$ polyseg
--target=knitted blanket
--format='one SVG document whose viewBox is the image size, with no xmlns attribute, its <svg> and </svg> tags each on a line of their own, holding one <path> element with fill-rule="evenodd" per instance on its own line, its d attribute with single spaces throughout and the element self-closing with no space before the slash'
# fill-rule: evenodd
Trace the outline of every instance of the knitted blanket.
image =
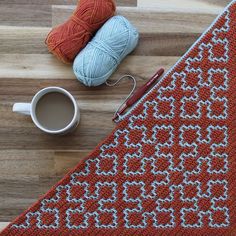
<svg viewBox="0 0 236 236">
<path fill-rule="evenodd" d="M 87 236 L 91 235 L 106 236 L 116 235 L 123 236 L 140 235 L 144 236 L 173 235 L 220 235 L 236 235 L 236 133 L 236 17 L 236 1 L 233 1 L 190 49 L 142 100 L 123 119 L 114 130 L 85 160 L 80 163 L 46 194 L 5 229 L 0 236 L 58 236 Z"/>
</svg>

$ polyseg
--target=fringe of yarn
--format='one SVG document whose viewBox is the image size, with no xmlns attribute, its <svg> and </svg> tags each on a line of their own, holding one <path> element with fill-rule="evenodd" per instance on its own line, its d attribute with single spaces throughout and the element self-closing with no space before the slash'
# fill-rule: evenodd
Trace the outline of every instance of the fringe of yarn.
<svg viewBox="0 0 236 236">
<path fill-rule="evenodd" d="M 77 56 L 74 62 L 73 66 L 74 72 L 78 80 L 82 82 L 85 86 L 97 86 L 102 84 L 110 77 L 117 67 L 126 56 L 134 50 L 137 45 L 138 41 L 139 35 L 136 29 L 125 17 L 121 16 L 114 16 L 104 24 L 102 28 L 100 29 L 92 40 Z"/>
<path fill-rule="evenodd" d="M 114 15 L 116 9 L 115 4 L 113 0 L 79 0 L 79 4 L 71 17 L 65 23 L 58 26 L 53 29 L 48 35 L 45 42 L 47 44 L 49 51 L 56 55 L 58 59 L 65 63 L 72 63 L 77 54 L 82 50 L 91 39 L 99 28 L 111 17 Z"/>
</svg>

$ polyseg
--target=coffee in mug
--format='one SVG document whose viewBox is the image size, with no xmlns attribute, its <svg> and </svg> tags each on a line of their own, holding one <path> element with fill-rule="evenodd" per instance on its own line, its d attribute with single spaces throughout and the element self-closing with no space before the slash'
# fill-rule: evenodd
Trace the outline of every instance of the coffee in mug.
<svg viewBox="0 0 236 236">
<path fill-rule="evenodd" d="M 32 119 L 36 126 L 45 132 L 52 134 L 62 134 L 67 133 L 73 130 L 78 125 L 80 116 L 79 111 L 78 105 L 76 101 L 70 93 L 64 89 L 57 87 L 48 87 L 38 92 L 34 97 L 31 103 L 18 103 L 14 104 L 13 109 L 14 112 L 17 112 L 22 114 L 31 115 Z"/>
</svg>

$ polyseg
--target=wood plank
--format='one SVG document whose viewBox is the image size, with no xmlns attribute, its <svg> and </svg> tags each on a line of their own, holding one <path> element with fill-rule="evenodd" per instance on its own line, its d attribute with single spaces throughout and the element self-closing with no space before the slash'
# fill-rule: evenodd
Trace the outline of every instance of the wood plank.
<svg viewBox="0 0 236 236">
<path fill-rule="evenodd" d="M 1 0 L 0 5 L 3 4 L 29 4 L 42 5 L 46 4 L 49 5 L 57 4 L 55 5 L 76 5 L 78 1 L 79 0 Z M 137 6 L 137 0 L 116 0 L 116 4 L 119 6 Z"/>
<path fill-rule="evenodd" d="M 194 14 L 186 12 L 185 14 L 179 13 L 174 13 L 170 11 L 163 12 L 158 9 L 152 10 L 146 8 L 126 7 L 119 7 L 116 14 L 125 16 L 138 29 L 141 34 L 148 33 L 201 33 L 202 31 L 210 21 L 212 21 L 216 15 L 211 13 L 200 14 L 198 13 Z M 54 26 L 62 23 L 66 21 L 75 9 L 75 6 L 66 6 L 52 5 L 52 25 Z"/>
<path fill-rule="evenodd" d="M 36 54 L 47 54 L 48 51 L 44 43 L 47 33 L 51 30 L 48 28 L 26 27 L 0 27 L 0 36 L 1 40 L 0 49 L 0 54 L 9 53 Z M 174 55 L 178 56 L 184 53 L 187 49 L 192 43 L 200 34 L 193 34 L 185 35 L 181 36 L 181 34 L 177 37 L 173 34 L 160 34 L 154 38 L 150 33 L 145 35 L 141 36 L 140 43 L 133 55 L 170 55 Z M 173 40 L 176 43 L 173 46 Z M 168 37 L 168 39 L 165 38 Z"/>
<path fill-rule="evenodd" d="M 72 70 L 72 66 L 63 64 L 52 55 L 50 54 L 2 54 L 0 60 L 0 76 L 3 78 L 20 78 L 49 79 L 75 79 L 75 77 Z"/>
<path fill-rule="evenodd" d="M 25 175 L 28 176 L 38 176 L 43 177 L 58 176 L 62 176 L 66 173 L 84 158 L 86 157 L 91 150 L 71 150 L 67 151 L 63 150 L 20 150 L 15 149 L 13 150 L 0 150 L 0 178 L 6 178 L 10 176 L 20 177 Z"/>
<path fill-rule="evenodd" d="M 43 54 L 48 53 L 47 47 L 44 43 L 45 39 L 47 35 L 50 30 L 50 28 L 38 27 L 26 27 L 4 26 L 0 26 L 0 54 L 9 53 L 7 54 L 16 53 L 25 53 L 23 54 L 32 53 L 39 53 Z"/>
<path fill-rule="evenodd" d="M 75 167 L 79 162 L 83 158 L 88 154 L 88 151 L 78 151 L 50 150 L 4 150 L 0 152 L 0 184 L 1 188 L 0 195 L 0 221 L 11 221 L 18 215 L 38 199 L 41 195 L 45 193 L 65 175 L 70 169 Z"/>
<path fill-rule="evenodd" d="M 133 6 L 137 6 L 137 0 L 117 0 L 115 1 L 117 6 L 131 6 L 129 7 Z"/>
<path fill-rule="evenodd" d="M 162 11 L 185 12 L 212 13 L 218 13 L 232 0 L 157 0 L 159 1 L 151 0 L 138 0 L 138 4 L 137 2 L 138 7 L 143 7 L 152 9 L 154 8 L 158 9 Z"/>
<path fill-rule="evenodd" d="M 19 4 L 23 5 L 23 4 L 40 5 L 45 5 L 43 4 L 51 5 L 55 4 L 59 5 L 63 4 L 61 5 L 72 5 L 70 4 L 76 5 L 78 1 L 79 0 L 1 0 L 0 5 L 9 4 Z"/>
<path fill-rule="evenodd" d="M 135 55 L 172 56 L 178 56 L 183 54 L 210 24 L 216 16 L 216 14 L 211 14 L 201 13 L 203 14 L 183 13 L 164 12 L 157 10 L 151 10 L 140 8 L 132 8 L 122 7 L 118 9 L 118 13 L 128 18 L 137 28 L 140 34 L 140 42 L 137 48 L 133 54 Z M 74 6 L 53 6 L 52 15 L 52 22 L 53 26 L 62 23 L 67 19 L 74 9 Z"/>
<path fill-rule="evenodd" d="M 206 2 L 207 3 L 211 6 L 210 4 L 215 5 L 223 6 L 223 7 L 230 3 L 232 1 L 230 0 L 201 0 L 202 2 Z"/>
<path fill-rule="evenodd" d="M 43 194 L 45 193 L 65 175 L 70 169 L 75 167 L 81 159 L 85 157 L 88 153 L 88 151 L 71 151 L 67 152 L 63 150 L 22 150 L 4 150 L 0 152 L 0 184 L 1 188 L 0 195 L 0 221 L 12 220 L 23 211 Z"/>
<path fill-rule="evenodd" d="M 160 9 L 151 10 L 147 8 L 123 7 L 118 7 L 117 12 L 118 15 L 122 15 L 128 18 L 131 23 L 135 25 L 141 34 L 150 33 L 186 33 L 201 33 L 202 31 L 211 20 L 213 20 L 216 15 L 211 13 L 195 14 L 186 12 L 185 14 L 172 12 L 168 11 L 164 12 L 159 10 Z M 75 6 L 63 6 L 52 5 L 52 25 L 54 26 L 62 23 L 66 21 L 75 9 Z"/>
<path fill-rule="evenodd" d="M 2 25 L 15 26 L 40 26 L 47 27 L 51 26 L 51 5 L 46 5 L 18 4 L 1 4 L 0 7 L 0 24 Z"/>
<path fill-rule="evenodd" d="M 166 10 L 167 9 L 172 9 L 176 11 L 180 10 L 205 11 L 219 10 L 221 6 L 222 7 L 226 6 L 231 0 L 157 0 L 159 1 L 153 0 L 116 0 L 116 4 L 119 6 L 129 6 L 148 7 L 153 8 L 151 7 L 156 7 L 160 9 Z M 1 0 L 0 5 L 7 4 L 26 4 L 47 5 L 74 5 L 79 1 L 77 0 Z"/>
<path fill-rule="evenodd" d="M 17 53 L 24 54 L 47 54 L 49 53 L 45 44 L 44 45 L 44 41 L 47 35 L 51 28 L 28 27 L 0 26 L 0 54 L 13 54 Z M 201 34 L 188 33 L 183 34 L 179 33 L 178 35 L 169 33 L 161 33 L 161 32 L 153 36 L 153 33 L 147 34 L 141 34 L 140 44 L 139 45 L 133 54 L 134 55 L 153 55 L 170 56 L 174 55 L 178 56 L 183 54 L 191 45 L 197 38 Z"/>
<path fill-rule="evenodd" d="M 53 79 L 60 80 L 58 79 L 71 80 L 69 79 L 75 80 L 75 77 L 73 73 L 70 65 L 66 65 L 57 60 L 53 55 L 47 54 L 2 54 L 0 58 L 0 78 L 8 79 L 14 79 L 12 78 L 21 79 L 32 79 L 36 80 L 41 79 Z M 146 57 L 140 56 L 128 56 L 121 64 L 116 72 L 113 76 L 114 79 L 117 79 L 121 76 L 128 73 L 138 77 L 142 77 L 147 78 L 152 75 L 158 67 L 164 66 L 164 67 L 168 68 L 176 61 L 178 57 L 166 57 L 150 56 Z M 0 87 L 1 94 L 4 94 L 4 90 L 1 89 L 2 85 Z M 22 81 L 19 81 L 18 85 L 19 87 Z M 0 79 L 0 83 L 3 83 L 2 79 Z M 8 80 L 7 83 L 12 83 Z M 33 84 L 37 81 L 32 81 Z M 14 90 L 9 91 L 14 93 Z M 100 87 L 97 89 L 100 90 Z"/>
<path fill-rule="evenodd" d="M 51 14 L 52 10 L 51 7 L 53 3 L 58 5 L 63 4 L 72 4 L 76 5 L 77 0 L 50 0 L 52 1 L 44 0 L 14 0 L 7 1 L 5 0 L 1 0 L 0 5 L 0 25 L 17 26 L 28 26 L 47 27 L 51 26 Z M 118 0 L 117 3 L 118 6 L 137 6 L 137 0 Z"/>
<path fill-rule="evenodd" d="M 47 178 L 36 176 L 30 176 L 22 175 L 24 176 L 10 177 L 12 176 L 5 177 L 1 177 L 0 180 L 1 191 L 0 200 L 1 203 L 0 208 L 0 221 L 11 221 L 25 210 L 37 200 L 41 195 L 46 193 L 49 189 L 52 186 L 62 178 L 55 176 L 47 177 Z"/>
</svg>

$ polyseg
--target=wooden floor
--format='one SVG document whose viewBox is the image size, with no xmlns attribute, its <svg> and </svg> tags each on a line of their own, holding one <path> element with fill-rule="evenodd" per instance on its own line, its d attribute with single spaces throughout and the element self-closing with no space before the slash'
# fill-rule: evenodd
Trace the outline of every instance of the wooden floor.
<svg viewBox="0 0 236 236">
<path fill-rule="evenodd" d="M 49 54 L 44 44 L 45 37 L 52 26 L 64 21 L 71 13 L 77 0 L 0 0 L 0 7 L 0 155 L 0 229 L 6 226 L 8 222 L 12 220 L 35 201 L 39 196 L 43 194 L 65 174 L 69 169 L 73 167 L 91 151 L 115 126 L 111 119 L 116 108 L 129 92 L 131 87 L 128 81 L 124 82 L 117 88 L 109 88 L 105 86 L 89 89 L 81 85 L 74 77 L 71 67 L 58 62 L 53 56 Z M 161 66 L 167 69 L 171 67 L 181 55 L 185 52 L 230 0 L 117 0 L 118 13 L 126 16 L 138 29 L 140 33 L 140 43 L 134 53 L 126 58 L 112 78 L 117 79 L 124 74 L 133 74 L 138 80 L 139 87 Z M 12 113 L 12 105 L 16 102 L 29 102 L 34 94 L 40 89 L 47 86 L 60 86 L 70 91 L 78 100 L 82 115 L 81 123 L 76 132 L 64 137 L 54 137 L 41 133 L 33 124 L 29 118 Z"/>
</svg>

